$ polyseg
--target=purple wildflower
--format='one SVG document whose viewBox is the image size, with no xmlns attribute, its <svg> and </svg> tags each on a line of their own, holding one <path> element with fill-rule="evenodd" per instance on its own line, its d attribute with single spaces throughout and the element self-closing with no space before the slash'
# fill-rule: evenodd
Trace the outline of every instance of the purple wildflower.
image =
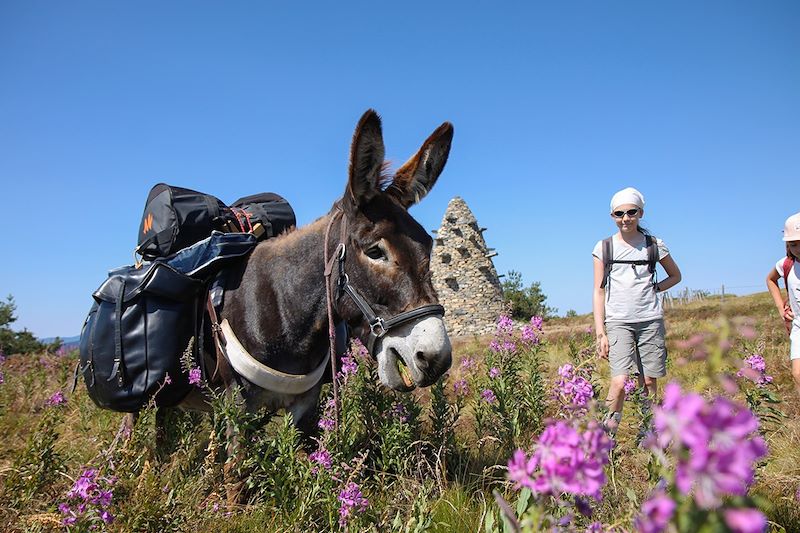
<svg viewBox="0 0 800 533">
<path fill-rule="evenodd" d="M 4 376 L 3 372 L 0 371 L 0 384 L 3 384 L 4 382 Z"/>
<path fill-rule="evenodd" d="M 641 510 L 641 514 L 636 518 L 635 523 L 636 530 L 642 533 L 661 533 L 666 529 L 674 513 L 677 504 L 662 491 L 658 491 L 642 504 Z"/>
<path fill-rule="evenodd" d="M 502 343 L 502 350 L 513 353 L 514 352 L 516 352 L 517 348 L 516 343 L 512 342 L 514 341 L 507 340 Z"/>
<path fill-rule="evenodd" d="M 574 368 L 572 364 L 567 363 L 558 368 L 558 375 L 566 379 L 571 379 L 574 374 Z"/>
<path fill-rule="evenodd" d="M 321 447 L 316 451 L 309 456 L 309 460 L 313 463 L 315 463 L 321 467 L 326 470 L 330 469 L 332 465 L 332 457 L 329 451 L 322 447 Z M 316 468 L 315 466 L 313 472 L 316 473 Z"/>
<path fill-rule="evenodd" d="M 523 341 L 529 344 L 535 345 L 539 344 L 540 339 L 535 329 L 531 326 L 526 325 L 522 329 L 522 334 L 521 334 Z"/>
<path fill-rule="evenodd" d="M 194 385 L 201 385 L 202 373 L 200 367 L 194 367 L 189 370 L 189 384 Z"/>
<path fill-rule="evenodd" d="M 603 533 L 603 527 L 602 523 L 598 522 L 593 522 L 587 527 L 586 532 L 587 533 Z"/>
<path fill-rule="evenodd" d="M 104 523 L 109 524 L 113 522 L 114 518 L 112 514 L 106 510 L 102 510 L 99 514 L 100 518 L 102 519 Z"/>
<path fill-rule="evenodd" d="M 321 417 L 318 423 L 318 427 L 324 431 L 332 431 L 335 427 L 335 422 L 332 418 Z"/>
<path fill-rule="evenodd" d="M 629 377 L 628 377 L 624 384 L 624 394 L 627 399 L 636 389 L 638 384 L 637 381 Z"/>
<path fill-rule="evenodd" d="M 454 391 L 457 396 L 464 397 L 468 395 L 470 391 L 469 385 L 465 379 L 460 379 L 454 383 L 453 388 L 454 386 Z"/>
<path fill-rule="evenodd" d="M 492 389 L 484 389 L 481 394 L 481 397 L 486 403 L 491 404 L 495 403 L 497 400 L 497 398 L 495 394 Z"/>
<path fill-rule="evenodd" d="M 461 360 L 460 367 L 463 373 L 468 374 L 472 372 L 475 368 L 477 363 L 475 359 L 470 356 L 466 356 Z"/>
<path fill-rule="evenodd" d="M 368 359 L 370 355 L 368 349 L 364 345 L 359 339 L 355 338 L 352 342 L 352 347 L 350 352 L 354 358 L 358 359 Z"/>
<path fill-rule="evenodd" d="M 341 360 L 342 364 L 341 370 L 341 374 L 345 376 L 352 375 L 356 373 L 358 368 L 355 357 L 345 355 Z"/>
<path fill-rule="evenodd" d="M 497 335 L 504 335 L 508 336 L 513 334 L 513 321 L 510 317 L 505 315 L 501 315 L 498 320 L 497 325 Z"/>
<path fill-rule="evenodd" d="M 767 528 L 767 519 L 759 510 L 747 508 L 736 508 L 732 509 L 728 509 L 724 511 L 724 519 L 732 533 L 763 533 Z"/>
<path fill-rule="evenodd" d="M 563 492 L 577 496 L 587 496 L 597 499 L 601 499 L 601 489 L 606 480 L 603 467 L 608 461 L 608 453 L 611 448 L 611 443 L 601 428 L 593 423 L 585 431 L 581 432 L 562 420 L 548 426 L 540 436 L 532 456 L 528 459 L 522 450 L 517 450 L 508 464 L 508 477 L 519 487 L 527 487 L 536 493 L 557 495 Z"/>
<path fill-rule="evenodd" d="M 491 367 L 488 374 L 490 379 L 494 379 L 498 377 L 499 376 L 501 372 L 499 368 L 497 367 Z"/>
<path fill-rule="evenodd" d="M 490 350 L 495 353 L 500 352 L 502 349 L 500 342 L 496 340 L 492 340 L 489 345 Z"/>
<path fill-rule="evenodd" d="M 409 416 L 409 412 L 406 406 L 400 403 L 394 403 L 391 413 L 401 422 L 404 423 L 408 421 Z"/>
<path fill-rule="evenodd" d="M 678 384 L 670 383 L 665 387 L 663 405 L 655 409 L 654 422 L 658 445 L 662 448 L 675 450 L 677 459 L 675 482 L 678 489 L 683 495 L 693 491 L 695 501 L 702 509 L 718 508 L 724 495 L 745 495 L 754 475 L 754 463 L 767 452 L 766 445 L 758 433 L 759 422 L 753 413 L 743 406 L 722 397 L 717 397 L 710 403 L 696 393 L 683 394 Z"/>
<path fill-rule="evenodd" d="M 355 512 L 364 512 L 368 506 L 368 501 L 363 495 L 358 485 L 354 482 L 350 482 L 342 489 L 337 497 L 341 504 L 339 511 L 340 518 L 338 523 L 344 528 Z"/>
<path fill-rule="evenodd" d="M 594 395 L 594 391 L 592 385 L 586 378 L 576 375 L 574 367 L 570 364 L 565 364 L 558 369 L 558 373 L 562 378 L 557 385 L 556 390 L 556 395 L 565 403 L 578 408 L 585 408 Z"/>
<path fill-rule="evenodd" d="M 537 330 L 542 331 L 543 327 L 543 318 L 540 316 L 532 316 L 530 322 L 532 327 L 536 329 Z"/>
<path fill-rule="evenodd" d="M 757 386 L 762 387 L 773 382 L 773 377 L 766 374 L 766 362 L 760 354 L 753 354 L 744 359 L 745 366 L 736 373 L 737 377 L 745 377 L 756 383 Z"/>
</svg>

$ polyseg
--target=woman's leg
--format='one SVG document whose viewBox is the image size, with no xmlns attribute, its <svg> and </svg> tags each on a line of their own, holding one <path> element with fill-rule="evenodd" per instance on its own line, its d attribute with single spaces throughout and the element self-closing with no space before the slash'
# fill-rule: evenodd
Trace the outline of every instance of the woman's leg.
<svg viewBox="0 0 800 533">
<path fill-rule="evenodd" d="M 791 369 L 796 391 L 800 396 L 800 358 L 796 358 L 791 360 Z"/>
<path fill-rule="evenodd" d="M 615 433 L 620 421 L 625 399 L 624 385 L 628 375 L 618 375 L 611 378 L 608 395 L 606 401 L 609 414 L 605 422 L 606 429 L 611 433 Z"/>
</svg>

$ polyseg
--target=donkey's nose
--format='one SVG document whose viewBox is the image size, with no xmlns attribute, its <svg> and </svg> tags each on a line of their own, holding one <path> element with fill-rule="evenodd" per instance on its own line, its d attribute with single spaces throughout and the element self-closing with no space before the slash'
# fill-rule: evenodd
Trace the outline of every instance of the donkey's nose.
<svg viewBox="0 0 800 533">
<path fill-rule="evenodd" d="M 416 365 L 421 371 L 428 372 L 429 370 L 435 372 L 437 376 L 447 370 L 450 366 L 452 358 L 452 350 L 449 342 L 434 347 L 419 347 L 414 356 Z"/>
</svg>

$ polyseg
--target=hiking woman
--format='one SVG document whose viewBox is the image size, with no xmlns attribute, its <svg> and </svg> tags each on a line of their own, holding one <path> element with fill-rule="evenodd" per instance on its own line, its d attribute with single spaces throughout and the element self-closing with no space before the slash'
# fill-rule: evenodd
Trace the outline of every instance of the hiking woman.
<svg viewBox="0 0 800 533">
<path fill-rule="evenodd" d="M 665 331 L 662 308 L 657 294 L 671 288 L 681 280 L 681 273 L 663 241 L 652 236 L 639 224 L 644 215 L 645 202 L 642 193 L 630 187 L 616 193 L 611 200 L 611 216 L 618 229 L 616 234 L 597 243 L 593 249 L 594 273 L 593 309 L 598 355 L 609 360 L 611 380 L 607 398 L 608 414 L 605 425 L 610 434 L 614 434 L 620 422 L 625 396 L 624 386 L 630 372 L 638 372 L 640 384 L 651 401 L 655 399 L 657 388 L 657 379 L 666 376 L 666 360 Z M 656 262 L 661 264 L 668 276 L 663 280 L 656 281 Z"/>
<path fill-rule="evenodd" d="M 799 300 L 800 292 L 800 282 L 797 261 L 800 256 L 800 212 L 789 217 L 785 222 L 783 239 L 786 247 L 786 256 L 780 259 L 769 273 L 767 277 L 767 286 L 780 315 L 783 319 L 790 336 L 790 354 L 791 368 L 796 390 L 800 395 L 800 304 Z M 787 288 L 788 300 L 783 299 L 777 281 L 783 276 Z"/>
</svg>

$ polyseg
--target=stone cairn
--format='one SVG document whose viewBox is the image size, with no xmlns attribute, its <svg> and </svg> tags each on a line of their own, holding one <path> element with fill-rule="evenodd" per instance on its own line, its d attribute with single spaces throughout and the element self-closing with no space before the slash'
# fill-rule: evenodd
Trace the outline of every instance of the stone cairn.
<svg viewBox="0 0 800 533">
<path fill-rule="evenodd" d="M 456 197 L 449 202 L 439 230 L 434 230 L 435 236 L 431 264 L 433 284 L 438 293 L 440 302 L 446 309 L 445 322 L 450 336 L 479 335 L 494 332 L 497 319 L 503 310 L 502 290 L 497 272 L 491 258 L 498 253 L 487 247 L 483 235 L 486 228 L 480 228 L 472 212 L 462 198 Z"/>
</svg>

